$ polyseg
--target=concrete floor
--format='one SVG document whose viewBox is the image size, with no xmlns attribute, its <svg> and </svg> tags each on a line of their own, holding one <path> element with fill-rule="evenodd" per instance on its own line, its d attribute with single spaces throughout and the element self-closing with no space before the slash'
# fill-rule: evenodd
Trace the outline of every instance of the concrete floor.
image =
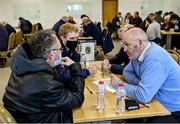
<svg viewBox="0 0 180 124">
<path fill-rule="evenodd" d="M 9 68 L 10 62 L 9 63 L 10 59 L 9 59 L 5 67 L 4 68 L 0 68 L 0 103 L 2 103 L 2 98 L 5 91 L 5 88 L 7 84 L 11 71 L 10 66 Z M 113 51 L 107 54 L 108 57 L 114 56 L 119 50 L 120 46 L 119 43 L 120 45 L 119 41 L 115 40 L 112 42 L 114 43 L 114 47 Z"/>
</svg>

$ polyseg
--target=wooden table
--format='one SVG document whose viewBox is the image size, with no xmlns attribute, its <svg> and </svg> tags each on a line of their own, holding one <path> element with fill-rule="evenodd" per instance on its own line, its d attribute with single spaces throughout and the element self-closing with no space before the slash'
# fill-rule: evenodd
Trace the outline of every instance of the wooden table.
<svg viewBox="0 0 180 124">
<path fill-rule="evenodd" d="M 85 100 L 81 108 L 75 109 L 73 112 L 74 123 L 85 122 L 93 122 L 111 120 L 118 120 L 122 119 L 139 118 L 144 117 L 161 116 L 168 115 L 171 113 L 156 100 L 153 100 L 151 103 L 147 104 L 149 107 L 149 108 L 140 105 L 141 108 L 137 110 L 127 111 L 123 113 L 120 114 L 115 112 L 116 99 L 114 93 L 106 92 L 105 101 L 105 109 L 103 110 L 96 110 L 96 97 L 97 99 L 96 92 L 96 86 L 92 81 L 96 80 L 103 79 L 102 74 L 99 70 L 98 73 L 96 75 L 90 76 L 85 80 L 86 84 L 85 85 L 85 90 L 84 92 L 85 96 Z M 87 87 L 94 93 L 92 94 L 88 91 L 86 87 Z M 122 76 L 118 76 L 121 78 L 122 78 Z"/>
<path fill-rule="evenodd" d="M 180 32 L 176 32 L 166 31 L 161 31 L 162 36 L 163 35 L 167 35 L 166 42 L 166 49 L 171 49 L 171 48 L 172 35 L 180 35 Z M 177 40 L 177 42 L 178 42 L 178 41 Z"/>
</svg>

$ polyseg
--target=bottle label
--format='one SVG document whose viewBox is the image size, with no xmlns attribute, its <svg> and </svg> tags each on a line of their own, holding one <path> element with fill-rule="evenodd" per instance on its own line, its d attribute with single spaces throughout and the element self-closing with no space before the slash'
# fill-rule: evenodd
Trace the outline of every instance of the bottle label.
<svg viewBox="0 0 180 124">
<path fill-rule="evenodd" d="M 98 96 L 104 96 L 106 94 L 103 92 L 97 92 Z"/>
<path fill-rule="evenodd" d="M 125 97 L 125 92 L 123 91 L 124 92 L 120 91 L 116 91 L 116 95 L 118 99 L 119 98 L 120 100 L 120 98 Z"/>
</svg>

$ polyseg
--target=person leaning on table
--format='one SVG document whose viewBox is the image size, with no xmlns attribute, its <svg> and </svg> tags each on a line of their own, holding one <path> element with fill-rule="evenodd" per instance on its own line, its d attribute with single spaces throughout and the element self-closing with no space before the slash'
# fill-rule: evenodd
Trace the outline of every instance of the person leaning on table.
<svg viewBox="0 0 180 124">
<path fill-rule="evenodd" d="M 125 67 L 123 71 L 123 75 L 127 82 L 125 84 L 125 88 L 127 96 L 135 99 L 143 103 L 148 103 L 154 98 L 158 100 L 161 103 L 171 112 L 171 116 L 160 117 L 159 121 L 162 122 L 171 121 L 168 119 L 173 119 L 175 118 L 177 122 L 180 122 L 180 71 L 180 67 L 169 54 L 168 52 L 153 42 L 149 42 L 145 33 L 142 29 L 138 28 L 132 28 L 124 33 L 122 40 L 125 45 L 124 49 L 130 59 L 130 63 Z M 121 81 L 113 74 L 111 77 L 111 84 L 117 89 L 117 84 Z M 151 122 L 158 122 L 158 117 L 157 120 L 151 120 Z"/>
<path fill-rule="evenodd" d="M 31 43 L 26 43 L 19 46 L 15 52 L 12 57 L 11 64 L 11 68 L 12 72 L 5 92 L 3 98 L 4 106 L 12 115 L 18 123 L 73 123 L 72 113 L 72 109 L 76 108 L 81 106 L 84 100 L 84 80 L 82 74 L 82 70 L 80 64 L 73 61 L 67 57 L 61 59 L 61 45 L 56 35 L 46 31 L 43 31 L 38 33 L 31 39 Z M 60 81 L 55 79 L 56 75 L 52 67 L 56 65 L 61 62 L 62 65 L 68 66 L 71 74 L 71 81 L 63 83 Z"/>
</svg>

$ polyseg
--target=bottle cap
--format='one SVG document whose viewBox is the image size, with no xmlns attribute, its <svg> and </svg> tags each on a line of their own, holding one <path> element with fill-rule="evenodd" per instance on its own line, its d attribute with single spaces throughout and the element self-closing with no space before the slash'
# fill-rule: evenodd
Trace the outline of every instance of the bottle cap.
<svg viewBox="0 0 180 124">
<path fill-rule="evenodd" d="M 104 82 L 105 81 L 101 80 L 100 79 L 99 84 L 104 84 Z"/>
<path fill-rule="evenodd" d="M 120 85 L 118 86 L 123 87 L 124 86 L 124 82 L 122 82 L 118 84 Z"/>
</svg>

